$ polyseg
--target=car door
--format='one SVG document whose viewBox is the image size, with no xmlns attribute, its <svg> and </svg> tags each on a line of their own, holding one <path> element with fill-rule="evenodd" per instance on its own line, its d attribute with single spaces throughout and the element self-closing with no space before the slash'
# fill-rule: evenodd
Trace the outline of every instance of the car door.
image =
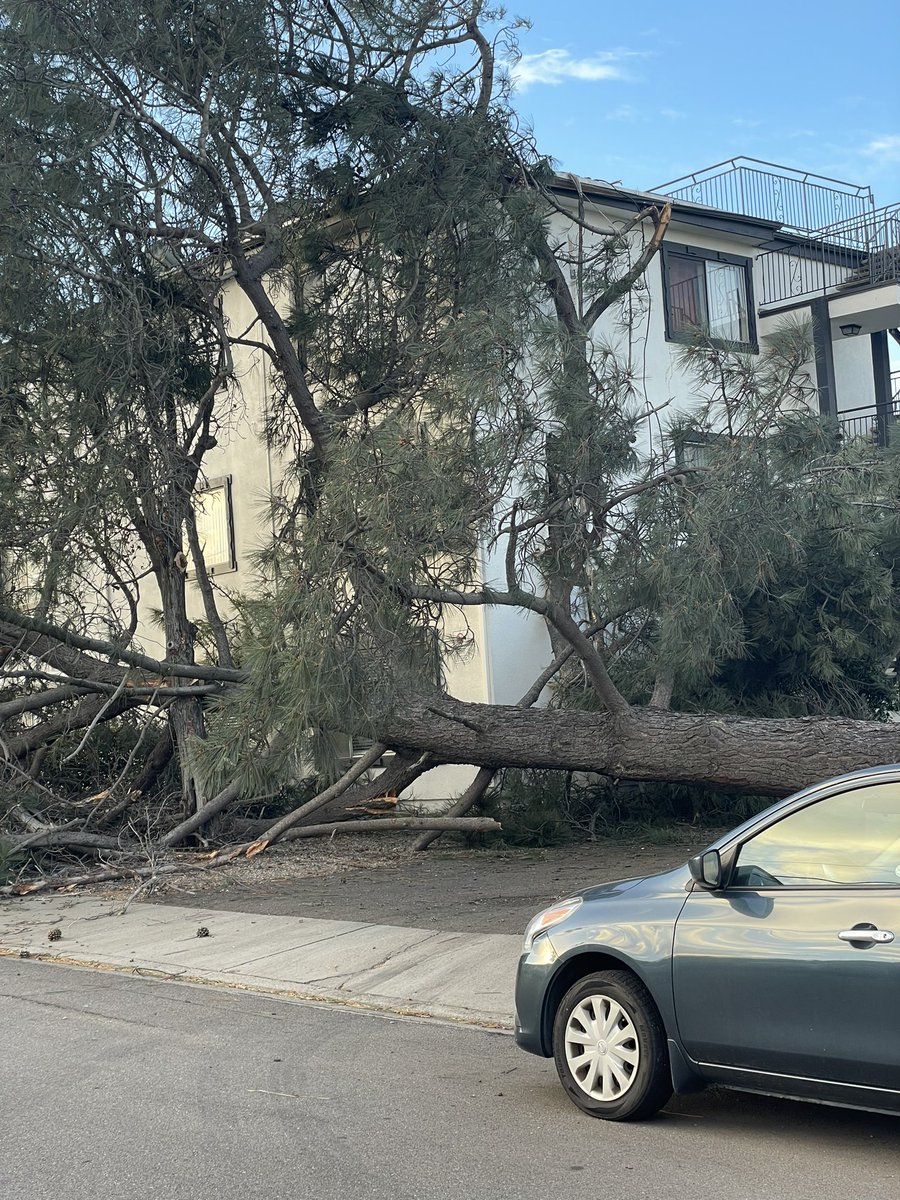
<svg viewBox="0 0 900 1200">
<path fill-rule="evenodd" d="M 673 965 L 674 996 L 679 1033 L 686 1050 L 696 1061 L 737 1070 L 833 1082 L 900 1094 L 900 783 L 884 783 L 858 787 L 818 800 L 775 820 L 737 846 L 726 887 L 716 891 L 693 889 L 676 924 Z"/>
</svg>

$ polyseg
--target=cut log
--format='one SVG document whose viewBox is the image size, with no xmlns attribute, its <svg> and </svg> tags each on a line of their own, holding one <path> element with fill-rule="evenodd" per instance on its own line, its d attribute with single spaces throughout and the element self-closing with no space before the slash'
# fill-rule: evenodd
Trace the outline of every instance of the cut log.
<svg viewBox="0 0 900 1200">
<path fill-rule="evenodd" d="M 485 817 L 462 818 L 444 817 L 416 817 L 408 816 L 353 820 L 297 827 L 285 832 L 280 840 L 287 841 L 329 835 L 333 833 L 365 833 L 391 831 L 426 830 L 466 832 L 500 832 L 502 827 L 499 821 Z"/>
</svg>

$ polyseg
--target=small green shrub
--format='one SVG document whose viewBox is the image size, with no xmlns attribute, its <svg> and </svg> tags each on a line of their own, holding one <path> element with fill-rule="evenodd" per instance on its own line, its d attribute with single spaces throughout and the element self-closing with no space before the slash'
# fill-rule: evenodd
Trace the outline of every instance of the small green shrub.
<svg viewBox="0 0 900 1200">
<path fill-rule="evenodd" d="M 498 785 L 487 795 L 481 806 L 482 812 L 499 820 L 503 826 L 502 841 L 509 846 L 550 846 L 597 838 L 636 837 L 649 844 L 662 845 L 680 839 L 686 824 L 730 827 L 768 806 L 772 799 L 675 784 L 618 781 L 594 774 L 530 769 L 503 771 Z"/>
</svg>

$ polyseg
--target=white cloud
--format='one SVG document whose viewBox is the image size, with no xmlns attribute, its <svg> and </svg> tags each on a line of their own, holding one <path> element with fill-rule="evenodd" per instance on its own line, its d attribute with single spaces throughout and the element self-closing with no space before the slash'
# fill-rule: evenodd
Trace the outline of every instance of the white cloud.
<svg viewBox="0 0 900 1200">
<path fill-rule="evenodd" d="M 631 105 L 627 104 L 622 104 L 613 109 L 608 110 L 603 112 L 603 119 L 611 121 L 631 121 L 635 120 L 641 115 L 638 109 Z"/>
<path fill-rule="evenodd" d="M 882 136 L 874 139 L 862 148 L 862 153 L 868 157 L 879 159 L 885 162 L 900 162 L 900 135 L 895 134 Z"/>
<path fill-rule="evenodd" d="M 554 48 L 537 54 L 525 54 L 510 67 L 510 74 L 514 82 L 521 91 L 535 84 L 558 85 L 568 80 L 575 80 L 593 82 L 620 79 L 627 77 L 620 64 L 623 58 L 635 56 L 634 52 L 622 51 L 600 53 L 584 58 L 574 58 L 567 49 Z"/>
</svg>

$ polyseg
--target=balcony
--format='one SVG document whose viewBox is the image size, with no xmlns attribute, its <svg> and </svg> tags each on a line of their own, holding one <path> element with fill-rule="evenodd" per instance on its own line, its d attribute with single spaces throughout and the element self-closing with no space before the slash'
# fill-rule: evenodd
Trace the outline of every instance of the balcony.
<svg viewBox="0 0 900 1200">
<path fill-rule="evenodd" d="M 817 230 L 789 237 L 779 236 L 761 250 L 757 261 L 761 308 L 825 296 L 839 296 L 883 286 L 890 286 L 900 281 L 900 204 L 895 203 Z"/>
<path fill-rule="evenodd" d="M 900 322 L 900 203 L 877 209 L 870 188 L 740 157 L 652 189 L 681 200 L 779 223 L 783 226 L 772 240 L 762 246 L 756 261 L 761 310 L 800 303 L 824 296 L 845 296 L 873 289 L 887 288 L 884 295 L 862 303 L 861 311 L 867 312 L 866 326 L 883 329 Z M 856 313 L 856 302 L 842 305 L 844 321 Z"/>
<path fill-rule="evenodd" d="M 884 411 L 870 406 L 842 411 L 838 415 L 842 437 L 847 442 L 865 442 L 880 446 L 888 446 L 897 436 L 897 428 L 900 421 L 900 370 L 891 372 L 890 387 L 890 405 Z"/>
<path fill-rule="evenodd" d="M 895 399 L 891 411 L 882 413 L 872 408 L 846 410 L 838 415 L 842 438 L 846 442 L 865 442 L 878 446 L 888 446 L 896 437 L 897 422 L 900 417 L 900 406 Z"/>
</svg>

